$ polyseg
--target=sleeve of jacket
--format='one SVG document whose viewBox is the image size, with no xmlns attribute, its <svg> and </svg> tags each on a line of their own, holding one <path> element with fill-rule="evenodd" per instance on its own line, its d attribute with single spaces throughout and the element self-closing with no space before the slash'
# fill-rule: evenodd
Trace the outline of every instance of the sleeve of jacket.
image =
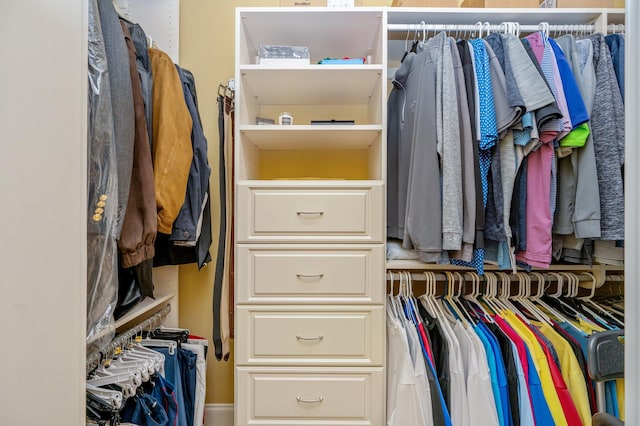
<svg viewBox="0 0 640 426">
<path fill-rule="evenodd" d="M 463 196 L 461 162 L 459 118 L 455 76 L 450 39 L 444 38 L 442 52 L 441 72 L 436 75 L 441 76 L 437 94 L 440 98 L 437 109 L 439 121 L 437 125 L 441 126 L 438 135 L 442 137 L 442 146 L 441 157 L 443 186 L 442 195 L 442 227 L 443 239 L 442 246 L 443 250 L 461 250 L 463 227 Z"/>
<path fill-rule="evenodd" d="M 165 53 L 157 49 L 149 49 L 153 73 L 153 138 L 154 142 L 153 151 L 154 181 L 157 206 L 158 232 L 167 234 L 171 234 L 173 223 L 178 215 L 184 202 L 193 153 L 191 141 L 192 120 L 184 99 L 182 85 L 176 69 L 170 57 Z"/>
</svg>

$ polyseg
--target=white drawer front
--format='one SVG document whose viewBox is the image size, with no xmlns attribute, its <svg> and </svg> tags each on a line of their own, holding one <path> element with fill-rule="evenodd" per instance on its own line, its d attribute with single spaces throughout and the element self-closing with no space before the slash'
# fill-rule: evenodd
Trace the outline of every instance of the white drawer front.
<svg viewBox="0 0 640 426">
<path fill-rule="evenodd" d="M 384 293 L 384 249 L 383 245 L 375 246 L 341 245 L 328 247 L 314 246 L 239 245 L 237 251 L 237 262 L 245 267 L 238 268 L 236 275 L 238 294 L 237 303 L 383 303 Z"/>
<path fill-rule="evenodd" d="M 382 242 L 383 234 L 383 194 L 381 185 L 357 188 L 345 187 L 315 189 L 308 186 L 294 187 L 251 187 L 239 184 L 238 191 L 238 242 L 271 241 L 320 241 L 324 242 L 337 241 Z"/>
<path fill-rule="evenodd" d="M 379 403 L 384 400 L 383 370 L 352 370 L 345 371 L 323 370 L 282 371 L 266 370 L 238 370 L 238 394 L 246 398 L 247 413 L 242 410 L 236 414 L 240 425 L 274 425 L 366 425 L 379 426 L 383 424 L 384 404 Z"/>
<path fill-rule="evenodd" d="M 297 307 L 293 306 L 237 306 L 238 329 L 247 331 L 244 336 L 236 336 L 236 361 L 238 365 L 256 364 L 285 365 L 382 365 L 384 354 L 384 315 L 382 306 L 367 306 L 338 308 L 330 306 Z"/>
</svg>

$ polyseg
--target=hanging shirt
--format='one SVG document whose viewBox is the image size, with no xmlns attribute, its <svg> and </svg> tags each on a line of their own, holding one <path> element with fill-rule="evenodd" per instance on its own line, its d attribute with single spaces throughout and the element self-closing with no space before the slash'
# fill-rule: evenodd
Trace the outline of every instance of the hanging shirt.
<svg viewBox="0 0 640 426">
<path fill-rule="evenodd" d="M 448 321 L 439 314 L 438 320 L 446 334 L 450 349 L 449 369 L 450 373 L 450 410 L 452 417 L 452 421 L 454 425 L 472 425 L 470 417 L 469 406 L 467 398 L 467 378 L 465 365 L 463 359 L 462 348 L 454 331 Z"/>
<path fill-rule="evenodd" d="M 510 402 L 507 383 L 507 376 L 505 363 L 496 337 L 484 323 L 478 323 L 475 330 L 480 338 L 480 331 L 485 337 L 490 346 L 487 350 L 488 354 L 490 349 L 493 354 L 495 362 L 498 388 L 498 394 L 500 403 L 500 407 L 502 411 L 502 416 L 505 425 L 509 425 L 513 424 L 510 407 Z"/>
<path fill-rule="evenodd" d="M 404 325 L 409 346 L 409 353 L 413 364 L 415 379 L 418 404 L 422 418 L 421 425 L 430 426 L 434 425 L 433 416 L 428 378 L 420 340 L 414 324 L 408 320 L 404 320 Z"/>
<path fill-rule="evenodd" d="M 476 325 L 473 330 L 480 341 L 483 347 L 486 356 L 488 369 L 491 380 L 491 385 L 495 404 L 499 422 L 501 426 L 506 425 L 507 418 L 503 409 L 498 372 L 499 368 L 496 362 L 495 355 L 492 347 L 483 331 Z"/>
<path fill-rule="evenodd" d="M 498 141 L 498 126 L 493 96 L 489 58 L 484 41 L 480 39 L 468 41 L 472 47 L 478 88 L 477 93 L 477 112 L 479 132 L 477 136 L 479 141 L 479 162 L 483 199 L 483 206 L 486 207 L 489 190 L 489 173 L 491 162 L 491 150 Z M 457 265 L 474 267 L 481 275 L 484 270 L 484 249 L 476 248 L 471 262 L 466 262 L 455 260 L 451 262 Z"/>
<path fill-rule="evenodd" d="M 514 357 L 518 378 L 518 392 L 519 424 L 522 426 L 531 426 L 536 424 L 533 413 L 531 398 L 529 392 L 527 380 L 524 376 L 524 371 L 521 363 L 519 357 Z M 512 348 L 515 354 L 517 350 L 515 343 L 511 342 Z"/>
<path fill-rule="evenodd" d="M 520 413 L 519 379 L 518 370 L 516 366 L 517 353 L 515 353 L 512 343 L 506 334 L 493 322 L 483 322 L 484 325 L 491 331 L 497 342 L 505 365 L 507 382 L 509 408 L 512 424 L 515 426 L 520 426 Z M 522 372 L 522 377 L 525 387 L 527 386 Z"/>
<path fill-rule="evenodd" d="M 565 382 L 556 363 L 551 354 L 546 342 L 535 333 L 533 334 L 538 340 L 538 342 L 543 350 L 546 357 L 553 382 L 555 388 L 566 419 L 569 426 L 580 426 L 583 424 L 580 417 L 573 400 L 568 390 Z"/>
<path fill-rule="evenodd" d="M 591 413 L 586 383 L 581 369 L 577 359 L 568 341 L 560 335 L 549 325 L 545 323 L 535 323 L 534 325 L 549 339 L 555 348 L 558 354 L 560 362 L 562 375 L 565 382 L 578 411 L 581 420 L 584 425 L 588 425 L 591 420 Z"/>
<path fill-rule="evenodd" d="M 393 425 L 400 426 L 421 424 L 422 420 L 415 380 L 415 376 L 410 356 L 408 342 L 405 329 L 392 312 L 388 302 L 387 307 L 387 425 Z"/>
<path fill-rule="evenodd" d="M 486 355 L 483 357 L 477 345 L 482 343 L 476 342 L 472 331 L 466 330 L 460 321 L 455 321 L 453 327 L 454 332 L 457 337 L 460 344 L 463 361 L 465 368 L 467 383 L 467 402 L 469 409 L 469 415 L 470 419 L 483 419 L 483 425 L 499 425 L 499 421 L 493 395 L 490 378 L 486 362 Z"/>
<path fill-rule="evenodd" d="M 555 387 L 546 355 L 532 332 L 521 321 L 513 312 L 504 310 L 500 314 L 520 336 L 524 341 L 531 354 L 532 359 L 538 374 L 539 374 L 543 392 L 556 425 L 568 425 L 562 406 Z"/>
<path fill-rule="evenodd" d="M 500 327 L 510 338 L 517 348 L 518 356 L 527 382 L 531 405 L 536 425 L 556 425 L 548 403 L 545 397 L 537 370 L 525 341 L 520 336 L 502 317 L 497 315 L 493 318 Z"/>
</svg>

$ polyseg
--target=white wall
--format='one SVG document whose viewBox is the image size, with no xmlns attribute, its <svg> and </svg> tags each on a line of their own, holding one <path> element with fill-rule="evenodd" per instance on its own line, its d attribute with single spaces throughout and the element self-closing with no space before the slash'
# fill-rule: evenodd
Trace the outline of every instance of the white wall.
<svg viewBox="0 0 640 426">
<path fill-rule="evenodd" d="M 86 33 L 86 2 L 75 0 L 40 1 L 36 0 L 2 0 L 0 8 L 0 334 L 3 342 L 0 346 L 0 425 L 35 425 L 64 426 L 84 424 L 86 241 L 85 233 L 86 187 Z"/>
</svg>

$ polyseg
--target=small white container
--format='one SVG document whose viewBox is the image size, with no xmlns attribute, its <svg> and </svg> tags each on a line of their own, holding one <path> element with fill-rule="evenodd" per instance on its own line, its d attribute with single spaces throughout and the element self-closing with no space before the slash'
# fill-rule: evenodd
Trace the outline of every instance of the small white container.
<svg viewBox="0 0 640 426">
<path fill-rule="evenodd" d="M 284 112 L 279 115 L 279 124 L 282 125 L 293 125 L 293 118 L 288 112 Z"/>
</svg>

